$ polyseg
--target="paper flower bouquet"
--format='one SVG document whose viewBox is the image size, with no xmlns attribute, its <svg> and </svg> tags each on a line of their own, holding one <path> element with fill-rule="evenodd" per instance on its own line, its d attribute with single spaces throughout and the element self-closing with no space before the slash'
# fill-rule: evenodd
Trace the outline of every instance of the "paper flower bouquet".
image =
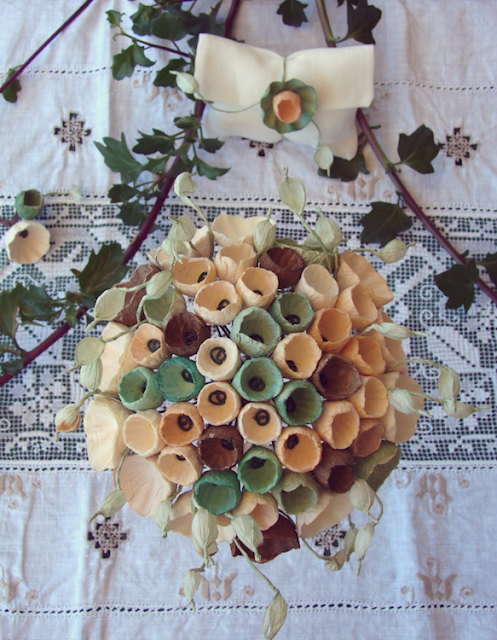
<svg viewBox="0 0 497 640">
<path fill-rule="evenodd" d="M 76 346 L 76 366 L 81 368 L 81 384 L 90 390 L 79 403 L 60 410 L 56 422 L 58 431 L 74 431 L 81 422 L 79 407 L 92 396 L 83 418 L 90 464 L 98 471 L 113 470 L 116 490 L 105 499 L 96 515 L 111 516 L 126 504 L 140 516 L 155 518 L 164 535 L 174 531 L 192 538 L 194 547 L 208 566 L 222 541 L 230 544 L 233 556 L 243 554 L 248 560 L 263 563 L 300 546 L 305 539 L 349 517 L 350 527 L 342 548 L 332 558 L 322 558 L 329 569 L 339 570 L 355 551 L 359 569 L 383 510 L 371 514 L 378 488 L 400 460 L 399 444 L 413 436 L 419 414 L 423 412 L 423 389 L 407 374 L 408 366 L 400 341 L 417 333 L 393 323 L 383 309 L 394 297 L 385 280 L 357 250 L 337 251 L 343 237 L 338 224 L 321 213 L 314 229 L 304 220 L 305 190 L 301 182 L 286 176 L 279 194 L 310 232 L 301 246 L 289 238 L 276 238 L 276 224 L 268 217 L 242 218 L 221 214 L 211 224 L 190 197 L 194 190 L 189 173 L 176 178 L 175 192 L 203 218 L 206 224 L 198 230 L 188 215 L 176 219 L 162 245 L 149 254 L 150 263 L 139 266 L 128 280 L 103 293 L 97 301 L 93 325 L 107 321 L 100 337 L 86 337 Z M 450 415 L 462 417 L 476 410 L 455 400 L 460 388 L 456 372 L 438 364 L 441 403 Z M 376 253 L 388 263 L 403 258 L 408 248 L 397 239 Z M 186 574 L 184 592 L 191 600 L 199 584 L 201 567 Z M 356 508 L 368 515 L 369 521 L 357 530 L 349 516 Z M 287 607 L 277 589 L 265 623 L 275 619 L 274 607 Z"/>
</svg>

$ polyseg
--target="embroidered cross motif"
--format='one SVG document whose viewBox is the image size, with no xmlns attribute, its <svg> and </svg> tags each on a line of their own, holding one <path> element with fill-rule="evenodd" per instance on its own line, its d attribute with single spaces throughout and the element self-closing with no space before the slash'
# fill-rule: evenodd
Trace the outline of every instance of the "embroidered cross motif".
<svg viewBox="0 0 497 640">
<path fill-rule="evenodd" d="M 258 150 L 257 155 L 260 157 L 265 157 L 266 155 L 266 151 L 274 148 L 274 144 L 272 143 L 265 143 L 251 140 L 249 143 L 250 148 L 256 149 Z M 244 140 L 246 140 L 245 137 Z"/>
<path fill-rule="evenodd" d="M 58 137 L 61 143 L 69 144 L 69 151 L 75 152 L 78 145 L 82 145 L 85 137 L 89 136 L 91 133 L 91 128 L 84 129 L 85 121 L 81 119 L 78 113 L 70 111 L 68 120 L 62 120 L 62 127 L 54 127 L 54 135 Z"/>
<path fill-rule="evenodd" d="M 87 540 L 94 543 L 94 548 L 101 549 L 101 555 L 103 559 L 107 559 L 111 557 L 111 553 L 113 549 L 118 549 L 120 542 L 128 540 L 128 532 L 121 532 L 121 524 L 110 522 L 110 518 L 106 518 L 103 523 L 100 522 L 96 523 L 95 529 L 87 532 Z"/>
<path fill-rule="evenodd" d="M 441 143 L 440 147 L 446 151 L 446 156 L 450 158 L 455 158 L 455 166 L 463 166 L 463 159 L 471 159 L 471 150 L 476 151 L 478 148 L 478 144 L 470 142 L 471 137 L 461 133 L 461 128 L 454 128 L 452 136 L 446 134 L 446 143 Z"/>
<path fill-rule="evenodd" d="M 346 530 L 340 530 L 337 524 L 329 529 L 323 531 L 312 539 L 315 546 L 323 548 L 323 556 L 329 557 L 335 553 L 340 547 L 340 541 L 344 539 L 346 534 Z"/>
</svg>

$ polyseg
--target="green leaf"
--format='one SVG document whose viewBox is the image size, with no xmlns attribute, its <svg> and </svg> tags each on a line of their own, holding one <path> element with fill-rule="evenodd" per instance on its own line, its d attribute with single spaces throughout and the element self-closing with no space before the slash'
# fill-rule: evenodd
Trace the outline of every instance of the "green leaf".
<svg viewBox="0 0 497 640">
<path fill-rule="evenodd" d="M 23 288 L 20 297 L 20 305 L 19 310 L 21 319 L 23 323 L 30 323 L 35 321 L 46 322 L 55 319 L 60 313 L 61 304 L 59 300 L 53 300 L 49 295 L 44 286 L 37 286 L 31 284 L 27 289 Z"/>
<path fill-rule="evenodd" d="M 14 376 L 22 370 L 25 361 L 25 357 L 1 363 L 1 368 L 5 374 Z"/>
<path fill-rule="evenodd" d="M 78 320 L 77 319 L 77 312 L 76 308 L 71 306 L 71 307 L 66 308 L 65 313 L 65 321 L 74 329 L 77 324 Z"/>
<path fill-rule="evenodd" d="M 138 200 L 131 202 L 127 202 L 123 204 L 119 207 L 119 214 L 116 216 L 121 219 L 123 223 L 127 226 L 135 226 L 139 225 L 142 219 L 143 215 L 143 207 Z"/>
<path fill-rule="evenodd" d="M 153 85 L 161 87 L 177 87 L 176 76 L 172 71 L 179 71 L 183 69 L 187 63 L 187 61 L 181 58 L 174 58 L 169 61 L 167 65 L 158 71 L 154 80 Z"/>
<path fill-rule="evenodd" d="M 17 102 L 17 93 L 21 90 L 21 86 L 20 82 L 18 78 L 16 78 L 2 93 L 3 98 L 7 101 L 11 103 Z M 15 69 L 9 69 L 8 73 L 7 80 L 15 73 Z"/>
<path fill-rule="evenodd" d="M 224 141 L 219 140 L 218 138 L 202 138 L 199 143 L 199 147 L 210 153 L 214 153 L 218 150 L 224 145 Z"/>
<path fill-rule="evenodd" d="M 163 156 L 156 158 L 149 158 L 147 162 L 144 166 L 144 170 L 150 172 L 154 174 L 163 174 L 165 171 L 165 166 L 167 159 L 168 161 L 168 156 Z"/>
<path fill-rule="evenodd" d="M 1 333 L 7 336 L 15 343 L 15 335 L 18 327 L 17 314 L 19 307 L 20 298 L 22 294 L 23 288 L 21 285 L 17 284 L 15 288 L 10 291 L 2 291 L 0 294 L 0 333 Z"/>
<path fill-rule="evenodd" d="M 474 286 L 479 276 L 479 272 L 474 259 L 469 259 L 467 266 L 457 264 L 452 266 L 449 270 L 434 276 L 435 280 L 437 286 L 448 299 L 445 306 L 449 309 L 455 309 L 463 305 L 467 312 L 474 301 Z"/>
<path fill-rule="evenodd" d="M 365 243 L 376 242 L 384 245 L 396 237 L 398 233 L 408 230 L 412 226 L 412 222 L 401 207 L 397 204 L 381 202 L 371 202 L 372 210 L 361 218 L 360 222 L 364 227 L 361 236 L 361 240 Z"/>
<path fill-rule="evenodd" d="M 153 22 L 161 13 L 161 9 L 139 3 L 138 10 L 130 16 L 133 23 L 132 31 L 139 36 L 150 35 L 153 33 Z"/>
<path fill-rule="evenodd" d="M 168 177 L 176 178 L 177 176 L 186 171 L 191 172 L 195 166 L 193 160 L 185 156 L 180 158 L 179 160 L 174 162 L 171 167 L 168 171 Z"/>
<path fill-rule="evenodd" d="M 364 44 L 376 44 L 372 32 L 375 27 L 381 18 L 382 12 L 377 8 L 368 4 L 366 0 L 359 0 L 354 9 L 354 4 L 348 0 L 347 7 L 347 15 L 348 31 L 345 39 L 353 39 Z"/>
<path fill-rule="evenodd" d="M 495 285 L 497 285 L 497 252 L 492 254 L 488 253 L 486 257 L 478 263 L 485 267 L 490 278 Z"/>
<path fill-rule="evenodd" d="M 129 48 L 123 49 L 120 53 L 113 56 L 112 73 L 114 79 L 119 80 L 132 75 L 135 65 L 149 67 L 156 63 L 145 56 L 145 48 L 134 42 Z"/>
<path fill-rule="evenodd" d="M 198 43 L 198 38 L 201 33 L 206 33 L 214 35 L 225 36 L 224 24 L 217 23 L 217 15 L 221 4 L 221 0 L 217 4 L 213 6 L 208 14 L 202 12 L 197 16 L 185 11 L 180 10 L 176 7 L 171 7 L 170 11 L 176 14 L 182 16 L 183 23 L 189 34 L 195 36 L 188 40 L 189 46 L 195 51 Z"/>
<path fill-rule="evenodd" d="M 401 456 L 401 451 L 399 447 L 388 441 L 383 441 L 379 449 L 375 452 L 364 458 L 355 458 L 354 474 L 357 478 L 366 480 L 373 490 L 377 491 L 395 468 L 398 466 Z"/>
<path fill-rule="evenodd" d="M 79 282 L 81 292 L 95 298 L 99 296 L 102 292 L 117 283 L 121 281 L 129 269 L 123 263 L 124 252 L 119 244 L 115 242 L 102 246 L 97 254 L 92 250 L 87 263 L 82 271 L 72 270 Z"/>
<path fill-rule="evenodd" d="M 175 15 L 171 12 L 164 12 L 156 19 L 155 19 L 152 25 L 152 33 L 157 37 L 171 41 L 175 41 L 180 40 L 187 35 L 187 31 L 181 18 L 177 15 Z"/>
<path fill-rule="evenodd" d="M 139 193 L 139 189 L 133 187 L 126 184 L 115 184 L 110 189 L 107 194 L 110 199 L 111 203 L 124 202 L 129 200 Z"/>
<path fill-rule="evenodd" d="M 121 12 L 114 10 L 108 10 L 107 12 L 106 10 L 107 19 L 112 29 L 115 27 L 119 27 L 121 23 L 123 14 Z"/>
<path fill-rule="evenodd" d="M 164 133 L 151 135 L 140 133 L 142 137 L 137 140 L 137 144 L 132 148 L 133 152 L 140 154 L 147 155 L 155 153 L 169 154 L 170 152 L 174 150 L 174 140 L 165 134 Z"/>
<path fill-rule="evenodd" d="M 190 129 L 197 130 L 200 126 L 200 121 L 197 117 L 193 116 L 185 116 L 183 117 L 178 117 L 174 118 L 174 122 L 175 126 L 181 129 L 186 130 Z"/>
<path fill-rule="evenodd" d="M 398 146 L 398 153 L 402 164 L 405 164 L 422 174 L 434 173 L 434 169 L 431 162 L 439 153 L 440 147 L 434 140 L 434 136 L 432 130 L 422 124 L 412 135 L 400 134 Z"/>
<path fill-rule="evenodd" d="M 122 183 L 127 183 L 136 181 L 143 169 L 142 165 L 133 157 L 128 149 L 124 133 L 121 133 L 121 141 L 108 137 L 103 138 L 104 144 L 97 142 L 95 144 L 104 157 L 106 165 L 113 171 L 121 174 Z"/>
<path fill-rule="evenodd" d="M 201 160 L 197 158 L 195 162 L 199 176 L 204 176 L 211 180 L 215 180 L 216 178 L 221 176 L 227 173 L 231 169 L 227 168 L 222 168 L 216 167 L 209 165 Z"/>
<path fill-rule="evenodd" d="M 303 3 L 298 0 L 285 0 L 278 6 L 277 14 L 282 16 L 284 24 L 289 26 L 300 27 L 303 23 L 308 21 L 304 10 L 308 5 Z"/>
<path fill-rule="evenodd" d="M 318 172 L 319 176 L 328 177 L 334 179 L 339 179 L 345 182 L 349 182 L 355 180 L 360 172 L 366 174 L 370 174 L 366 167 L 365 160 L 363 153 L 363 148 L 359 147 L 357 152 L 353 159 L 347 160 L 337 156 L 334 157 L 333 163 L 328 171 L 320 169 Z"/>
</svg>

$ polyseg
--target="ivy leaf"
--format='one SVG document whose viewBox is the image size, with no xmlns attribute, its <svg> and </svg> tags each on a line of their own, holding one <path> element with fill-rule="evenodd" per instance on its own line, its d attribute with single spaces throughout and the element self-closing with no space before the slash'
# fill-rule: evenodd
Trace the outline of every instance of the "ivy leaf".
<svg viewBox="0 0 497 640">
<path fill-rule="evenodd" d="M 220 168 L 209 165 L 201 160 L 197 158 L 195 162 L 196 167 L 199 175 L 204 176 L 211 180 L 215 180 L 216 178 L 221 176 L 225 174 L 229 171 L 229 168 Z"/>
<path fill-rule="evenodd" d="M 224 145 L 224 141 L 219 140 L 218 138 L 202 138 L 199 143 L 199 147 L 210 153 L 214 153 L 218 150 Z"/>
<path fill-rule="evenodd" d="M 356 5 L 348 0 L 347 5 L 347 14 L 348 32 L 344 39 L 353 39 L 364 44 L 376 44 L 372 32 L 372 31 L 380 20 L 382 13 L 378 8 L 367 4 L 367 0 L 359 0 Z"/>
<path fill-rule="evenodd" d="M 281 15 L 285 25 L 296 27 L 300 27 L 303 22 L 308 22 L 304 9 L 309 5 L 303 3 L 298 0 L 285 0 L 278 6 L 277 15 Z"/>
<path fill-rule="evenodd" d="M 154 80 L 153 85 L 161 87 L 177 87 L 176 79 L 176 75 L 170 72 L 174 71 L 178 71 L 184 68 L 187 63 L 187 61 L 181 58 L 174 58 L 169 61 L 167 65 L 158 71 Z"/>
<path fill-rule="evenodd" d="M 7 101 L 13 103 L 17 102 L 17 93 L 21 90 L 21 86 L 20 82 L 18 78 L 16 78 L 2 93 L 3 98 Z M 8 73 L 7 80 L 15 73 L 15 69 L 9 69 Z"/>
<path fill-rule="evenodd" d="M 15 335 L 18 327 L 17 314 L 19 307 L 19 303 L 23 288 L 19 283 L 15 288 L 10 291 L 2 291 L 0 294 L 0 332 L 10 338 L 15 343 Z"/>
<path fill-rule="evenodd" d="M 124 252 L 118 243 L 110 243 L 101 247 L 97 254 L 92 250 L 86 265 L 81 272 L 73 269 L 71 270 L 79 281 L 80 288 L 82 293 L 95 298 L 99 296 L 104 290 L 121 281 L 129 269 L 123 263 Z"/>
<path fill-rule="evenodd" d="M 143 207 L 138 200 L 134 200 L 136 201 L 123 203 L 119 208 L 119 214 L 116 216 L 121 219 L 123 223 L 127 226 L 137 226 L 140 222 L 142 218 L 143 214 Z"/>
<path fill-rule="evenodd" d="M 332 179 L 339 179 L 345 182 L 349 182 L 355 180 L 360 172 L 366 174 L 370 174 L 366 166 L 362 147 L 357 149 L 358 150 L 354 158 L 350 160 L 346 160 L 340 157 L 335 156 L 332 164 L 329 170 L 329 174 L 326 170 L 320 169 L 318 170 L 318 174 L 324 177 L 328 177 Z"/>
<path fill-rule="evenodd" d="M 185 116 L 183 117 L 178 117 L 174 118 L 174 122 L 175 126 L 181 129 L 186 130 L 190 129 L 196 131 L 200 126 L 200 121 L 197 117 L 193 116 Z"/>
<path fill-rule="evenodd" d="M 147 163 L 144 166 L 144 170 L 150 172 L 154 174 L 163 174 L 165 171 L 165 165 L 167 160 L 169 156 L 164 156 L 156 158 L 149 158 Z"/>
<path fill-rule="evenodd" d="M 408 230 L 412 226 L 412 222 L 403 209 L 397 204 L 382 202 L 371 202 L 372 210 L 361 218 L 360 222 L 364 227 L 361 236 L 362 242 L 366 243 L 375 242 L 379 243 L 383 246 L 396 237 L 398 233 Z"/>
<path fill-rule="evenodd" d="M 114 10 L 108 10 L 107 12 L 106 10 L 107 19 L 112 29 L 115 27 L 119 27 L 121 23 L 123 14 L 121 12 Z"/>
<path fill-rule="evenodd" d="M 155 153 L 169 154 L 174 148 L 174 141 L 164 133 L 156 130 L 153 135 L 140 133 L 142 137 L 137 140 L 137 144 L 133 148 L 133 152 L 140 154 L 147 155 Z"/>
<path fill-rule="evenodd" d="M 139 193 L 139 189 L 126 184 L 114 184 L 109 190 L 107 195 L 110 199 L 111 203 L 125 202 L 129 200 Z"/>
<path fill-rule="evenodd" d="M 400 134 L 398 146 L 398 153 L 402 164 L 405 164 L 422 174 L 434 173 L 434 169 L 431 162 L 439 153 L 440 147 L 434 140 L 434 136 L 432 130 L 422 124 L 412 135 Z"/>
<path fill-rule="evenodd" d="M 130 16 L 133 23 L 132 31 L 139 36 L 150 35 L 153 33 L 153 22 L 161 13 L 161 9 L 139 3 L 138 10 Z"/>
<path fill-rule="evenodd" d="M 14 376 L 22 369 L 24 365 L 25 359 L 24 357 L 21 358 L 1 363 L 1 367 L 4 373 L 8 375 Z"/>
<path fill-rule="evenodd" d="M 145 56 L 145 48 L 134 42 L 129 48 L 123 49 L 120 53 L 113 56 L 112 73 L 114 79 L 119 80 L 132 75 L 135 65 L 149 67 L 156 63 Z"/>
<path fill-rule="evenodd" d="M 21 290 L 19 311 L 21 319 L 23 323 L 32 323 L 37 321 L 46 322 L 53 320 L 59 315 L 61 303 L 57 300 L 53 300 L 49 295 L 44 286 L 31 285 L 26 289 Z"/>
<path fill-rule="evenodd" d="M 475 259 L 471 259 L 466 266 L 457 264 L 452 266 L 449 270 L 434 276 L 435 280 L 437 286 L 448 299 L 445 305 L 447 309 L 455 309 L 463 305 L 467 312 L 474 301 L 474 286 L 479 276 L 479 271 L 476 265 Z"/>
<path fill-rule="evenodd" d="M 78 320 L 77 319 L 77 312 L 75 307 L 72 306 L 65 309 L 65 321 L 72 327 L 70 328 L 75 328 L 77 324 Z"/>
<path fill-rule="evenodd" d="M 104 157 L 106 165 L 113 171 L 121 174 L 122 183 L 127 183 L 136 181 L 143 169 L 142 165 L 133 157 L 128 149 L 124 133 L 121 133 L 121 141 L 108 137 L 103 138 L 104 144 L 97 142 L 95 144 L 100 152 Z"/>
<path fill-rule="evenodd" d="M 486 257 L 478 263 L 485 267 L 490 278 L 495 285 L 497 285 L 497 252 L 492 254 L 488 253 Z"/>
<path fill-rule="evenodd" d="M 217 22 L 217 17 L 219 9 L 221 5 L 221 0 L 217 4 L 213 6 L 208 14 L 202 12 L 196 17 L 189 12 L 182 11 L 177 8 L 171 8 L 170 10 L 186 15 L 183 20 L 189 34 L 195 36 L 188 40 L 189 46 L 194 50 L 196 49 L 198 42 L 199 35 L 202 33 L 206 33 L 214 35 L 224 36 L 225 32 L 224 25 Z"/>
<path fill-rule="evenodd" d="M 164 11 L 157 19 L 155 19 L 152 25 L 152 34 L 160 38 L 172 41 L 180 40 L 187 35 L 187 31 L 183 24 L 183 20 L 177 15 L 175 15 L 171 12 Z"/>
</svg>

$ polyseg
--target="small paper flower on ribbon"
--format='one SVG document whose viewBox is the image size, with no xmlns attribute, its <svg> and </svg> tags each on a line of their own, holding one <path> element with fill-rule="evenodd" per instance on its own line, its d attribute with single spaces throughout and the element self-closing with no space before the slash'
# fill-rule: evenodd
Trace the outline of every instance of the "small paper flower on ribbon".
<svg viewBox="0 0 497 640">
<path fill-rule="evenodd" d="M 282 134 L 302 129 L 308 125 L 317 109 L 317 94 L 313 87 L 309 86 L 297 79 L 292 79 L 286 82 L 272 82 L 269 86 L 261 101 L 261 106 L 264 113 L 263 121 L 265 125 L 277 131 Z"/>
</svg>

